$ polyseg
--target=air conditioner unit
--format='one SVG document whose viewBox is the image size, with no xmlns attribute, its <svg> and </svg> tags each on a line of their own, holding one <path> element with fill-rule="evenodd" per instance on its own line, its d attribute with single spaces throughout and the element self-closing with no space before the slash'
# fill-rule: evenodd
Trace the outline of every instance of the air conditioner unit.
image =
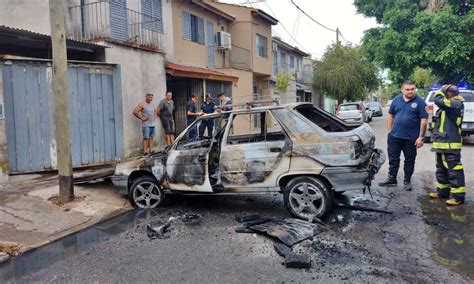
<svg viewBox="0 0 474 284">
<path fill-rule="evenodd" d="M 277 43 L 273 42 L 272 45 L 272 49 L 273 51 L 277 51 L 278 50 L 278 46 Z"/>
<path fill-rule="evenodd" d="M 221 31 L 219 32 L 217 32 L 216 37 L 217 47 L 220 49 L 231 49 L 231 35 L 228 33 Z"/>
</svg>

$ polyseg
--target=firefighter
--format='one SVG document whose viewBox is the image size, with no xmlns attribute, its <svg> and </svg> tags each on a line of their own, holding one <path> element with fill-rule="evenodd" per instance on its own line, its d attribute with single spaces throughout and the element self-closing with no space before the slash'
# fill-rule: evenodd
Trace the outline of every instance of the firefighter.
<svg viewBox="0 0 474 284">
<path fill-rule="evenodd" d="M 430 198 L 448 198 L 445 204 L 454 206 L 464 203 L 465 197 L 465 180 L 463 168 L 461 161 L 461 152 L 462 142 L 461 127 L 463 119 L 464 109 L 464 98 L 459 95 L 458 87 L 451 85 L 444 85 L 435 95 L 435 103 L 439 108 L 436 112 L 436 118 L 433 129 L 433 138 L 432 151 L 436 153 L 436 170 L 437 186 L 436 191 L 429 194 Z"/>
</svg>

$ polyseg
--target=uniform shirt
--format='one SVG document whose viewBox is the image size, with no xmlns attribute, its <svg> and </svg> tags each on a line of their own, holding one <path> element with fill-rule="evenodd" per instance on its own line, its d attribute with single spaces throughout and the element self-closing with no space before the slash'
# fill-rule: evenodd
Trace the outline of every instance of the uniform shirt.
<svg viewBox="0 0 474 284">
<path fill-rule="evenodd" d="M 207 102 L 204 102 L 201 106 L 201 108 L 202 112 L 207 114 L 212 113 L 214 112 L 217 107 L 212 101 L 209 105 Z"/>
<path fill-rule="evenodd" d="M 197 109 L 195 103 L 193 101 L 189 101 L 187 104 L 187 111 L 189 112 L 196 113 L 197 111 Z M 189 124 L 193 122 L 196 118 L 196 116 L 191 116 L 187 115 L 187 123 Z"/>
<path fill-rule="evenodd" d="M 411 99 L 409 101 L 405 102 L 403 95 L 398 95 L 392 102 L 388 112 L 394 116 L 394 121 L 391 133 L 394 137 L 405 139 L 415 140 L 419 137 L 420 129 L 421 119 L 428 118 L 428 114 L 426 110 L 426 104 L 423 99 L 416 95 Z"/>
</svg>

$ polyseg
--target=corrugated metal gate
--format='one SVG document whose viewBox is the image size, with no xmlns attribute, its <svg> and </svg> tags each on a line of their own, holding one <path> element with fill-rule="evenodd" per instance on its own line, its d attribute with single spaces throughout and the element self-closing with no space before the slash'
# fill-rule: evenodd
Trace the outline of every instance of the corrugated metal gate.
<svg viewBox="0 0 474 284">
<path fill-rule="evenodd" d="M 46 62 L 24 61 L 7 61 L 1 62 L 5 109 L 10 173 L 34 172 L 56 168 L 56 153 L 54 137 L 54 109 L 51 85 L 52 73 L 50 63 Z M 106 65 L 76 64 L 70 64 L 68 72 L 69 96 L 69 109 L 69 113 L 71 132 L 73 164 L 75 167 L 109 162 L 119 159 L 123 156 L 123 142 L 122 109 L 120 75 L 118 67 Z"/>
<path fill-rule="evenodd" d="M 200 105 L 201 99 L 203 96 L 203 81 L 202 79 L 174 77 L 171 82 L 172 88 L 173 98 L 175 105 L 175 111 L 174 116 L 176 127 L 176 136 L 187 127 L 187 102 L 191 99 L 191 95 L 194 94 L 199 98 L 198 108 Z"/>
</svg>

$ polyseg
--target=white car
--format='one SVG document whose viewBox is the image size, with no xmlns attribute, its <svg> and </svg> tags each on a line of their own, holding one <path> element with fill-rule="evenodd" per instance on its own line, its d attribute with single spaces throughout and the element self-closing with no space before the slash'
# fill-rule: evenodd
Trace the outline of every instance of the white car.
<svg viewBox="0 0 474 284">
<path fill-rule="evenodd" d="M 461 126 L 462 131 L 462 135 L 468 136 L 474 134 L 474 90 L 459 90 L 459 95 L 465 99 L 464 104 L 464 115 L 463 122 Z M 426 96 L 425 101 L 427 105 L 428 119 L 428 129 L 425 136 L 425 141 L 430 143 L 432 134 L 433 126 L 433 116 L 435 115 L 438 108 L 434 103 L 435 95 L 436 91 L 432 91 Z"/>
</svg>

